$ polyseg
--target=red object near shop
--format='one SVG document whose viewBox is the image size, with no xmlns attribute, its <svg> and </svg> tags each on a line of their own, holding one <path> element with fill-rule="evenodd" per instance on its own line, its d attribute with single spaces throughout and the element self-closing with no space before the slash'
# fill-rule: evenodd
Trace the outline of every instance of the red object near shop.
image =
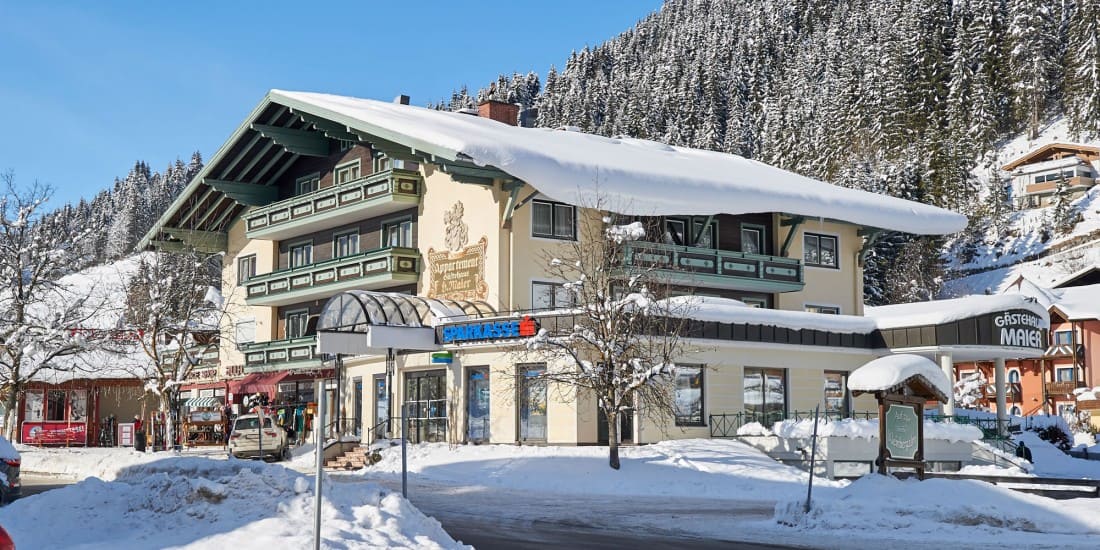
<svg viewBox="0 0 1100 550">
<path fill-rule="evenodd" d="M 14 542 L 8 533 L 0 525 L 0 550 L 15 550 L 15 546 Z"/>
</svg>

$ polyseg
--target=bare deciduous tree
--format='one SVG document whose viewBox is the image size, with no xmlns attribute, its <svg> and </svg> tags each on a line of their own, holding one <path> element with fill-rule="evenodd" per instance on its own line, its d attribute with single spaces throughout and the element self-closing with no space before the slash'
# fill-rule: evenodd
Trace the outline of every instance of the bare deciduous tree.
<svg viewBox="0 0 1100 550">
<path fill-rule="evenodd" d="M 638 256 L 626 262 L 632 243 L 646 238 L 647 228 L 641 220 L 625 223 L 603 214 L 598 198 L 595 207 L 578 210 L 579 232 L 577 240 L 562 244 L 546 257 L 548 276 L 563 282 L 574 303 L 571 326 L 555 331 L 543 329 L 527 342 L 526 356 L 565 359 L 563 368 L 549 368 L 542 377 L 551 384 L 588 392 L 596 398 L 599 411 L 607 421 L 609 433 L 609 464 L 614 470 L 620 467 L 618 443 L 620 416 L 640 406 L 648 418 L 669 422 L 677 412 L 675 400 L 675 360 L 685 352 L 680 337 L 686 324 L 687 302 L 665 300 L 669 287 L 658 262 L 647 264 Z"/>
</svg>

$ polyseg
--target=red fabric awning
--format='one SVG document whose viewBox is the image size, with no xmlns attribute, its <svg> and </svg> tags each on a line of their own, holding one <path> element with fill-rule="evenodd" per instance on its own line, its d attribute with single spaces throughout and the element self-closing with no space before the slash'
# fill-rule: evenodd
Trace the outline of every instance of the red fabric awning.
<svg viewBox="0 0 1100 550">
<path fill-rule="evenodd" d="M 223 381 L 216 381 L 214 382 L 208 382 L 180 385 L 180 391 L 207 389 L 225 389 L 227 382 Z"/>
<path fill-rule="evenodd" d="M 248 375 L 244 378 L 239 380 L 229 382 L 229 392 L 235 395 L 242 394 L 267 393 L 271 397 L 275 396 L 277 384 L 290 374 L 286 371 L 279 371 L 277 372 L 253 373 Z"/>
</svg>

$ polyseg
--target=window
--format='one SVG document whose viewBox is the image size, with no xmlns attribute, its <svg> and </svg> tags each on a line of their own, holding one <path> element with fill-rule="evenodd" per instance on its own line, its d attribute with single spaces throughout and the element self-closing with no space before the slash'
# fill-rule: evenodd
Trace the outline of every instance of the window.
<svg viewBox="0 0 1100 550">
<path fill-rule="evenodd" d="M 256 266 L 257 264 L 256 255 L 251 255 L 239 258 L 238 259 L 237 263 L 238 269 L 238 284 L 242 284 L 256 276 Z"/>
<path fill-rule="evenodd" d="M 46 394 L 46 409 L 45 411 L 46 421 L 64 421 L 66 409 L 66 392 L 62 390 L 48 390 Z"/>
<path fill-rule="evenodd" d="M 412 238 L 413 221 L 409 220 L 402 220 L 383 224 L 382 232 L 383 238 L 382 247 L 400 247 L 409 248 L 413 247 Z"/>
<path fill-rule="evenodd" d="M 704 397 L 703 390 L 703 366 L 689 366 L 677 365 L 676 370 L 676 380 L 674 404 L 675 408 L 675 424 L 681 426 L 703 426 L 703 401 Z"/>
<path fill-rule="evenodd" d="M 338 166 L 334 171 L 334 181 L 337 185 L 354 181 L 360 179 L 360 161 L 356 160 L 354 162 Z"/>
<path fill-rule="evenodd" d="M 236 342 L 239 344 L 250 343 L 255 341 L 255 336 L 256 322 L 254 318 L 242 320 L 235 324 L 235 332 Z"/>
<path fill-rule="evenodd" d="M 1068 367 L 1064 368 L 1056 368 L 1056 381 L 1061 382 L 1071 382 L 1075 381 L 1074 370 L 1072 367 Z"/>
<path fill-rule="evenodd" d="M 294 268 L 308 265 L 313 263 L 312 252 L 312 242 L 309 242 L 292 245 L 290 248 L 290 267 Z"/>
<path fill-rule="evenodd" d="M 1063 331 L 1055 331 L 1055 345 L 1072 345 L 1072 330 L 1065 330 Z"/>
<path fill-rule="evenodd" d="M 693 233 L 692 237 L 695 238 L 694 246 L 701 248 L 716 248 L 716 238 L 715 236 L 716 222 L 712 220 L 704 229 L 703 223 L 707 220 L 701 219 L 697 219 L 693 221 Z"/>
<path fill-rule="evenodd" d="M 769 426 L 773 423 L 784 419 L 786 410 L 786 369 L 752 368 L 747 366 L 744 370 L 743 387 L 745 409 L 749 419 Z"/>
<path fill-rule="evenodd" d="M 564 204 L 541 201 L 532 201 L 532 214 L 533 218 L 532 231 L 532 236 L 562 239 L 574 239 L 575 231 L 575 210 L 573 206 Z"/>
<path fill-rule="evenodd" d="M 347 232 L 348 233 L 339 234 L 334 237 L 334 242 L 333 246 L 334 252 L 334 257 L 345 257 L 359 253 L 359 235 L 357 231 Z"/>
<path fill-rule="evenodd" d="M 741 297 L 737 299 L 744 303 L 749 307 L 756 308 L 768 308 L 766 299 L 764 299 L 753 297 Z"/>
<path fill-rule="evenodd" d="M 42 390 L 27 390 L 25 394 L 25 408 L 24 413 L 25 421 L 30 422 L 39 422 L 43 420 L 44 404 L 44 394 Z"/>
<path fill-rule="evenodd" d="M 319 174 L 313 174 L 308 176 L 303 177 L 296 180 L 296 194 L 299 195 L 310 193 L 318 189 L 320 180 Z"/>
<path fill-rule="evenodd" d="M 817 305 L 805 304 L 804 307 L 804 311 L 814 313 L 838 315 L 840 314 L 840 308 L 836 306 L 831 306 Z"/>
<path fill-rule="evenodd" d="M 309 315 L 307 310 L 299 310 L 301 311 L 287 312 L 285 320 L 285 336 L 289 339 L 302 337 L 306 335 L 308 326 Z"/>
<path fill-rule="evenodd" d="M 847 373 L 843 372 L 834 372 L 826 371 L 824 374 L 824 395 L 827 414 L 837 416 L 844 418 L 848 417 L 850 412 L 849 399 L 849 395 L 847 389 Z"/>
<path fill-rule="evenodd" d="M 573 293 L 565 288 L 564 284 L 557 283 L 537 282 L 532 282 L 532 309 L 552 309 L 570 307 L 575 304 Z"/>
<path fill-rule="evenodd" d="M 763 254 L 763 227 L 759 226 L 742 225 L 741 230 L 741 250 L 743 253 L 756 254 Z"/>
<path fill-rule="evenodd" d="M 338 139 L 339 149 L 341 152 L 349 150 L 353 147 L 355 143 L 351 140 L 346 140 L 340 139 L 339 141 Z"/>
<path fill-rule="evenodd" d="M 806 265 L 819 267 L 838 268 L 838 260 L 837 255 L 838 241 L 837 237 L 809 233 L 804 234 L 804 260 Z"/>
<path fill-rule="evenodd" d="M 1022 414 L 1022 409 L 1018 406 L 1013 405 L 1008 413 L 1012 416 L 1021 416 Z"/>
<path fill-rule="evenodd" d="M 683 220 L 669 219 L 665 219 L 665 229 L 663 237 L 665 244 L 685 246 L 687 242 L 686 233 L 686 224 Z"/>
<path fill-rule="evenodd" d="M 1008 383 L 1020 383 L 1020 371 L 1017 369 L 1012 369 L 1008 371 Z"/>
<path fill-rule="evenodd" d="M 1076 409 L 1075 404 L 1071 403 L 1057 403 L 1058 414 L 1061 416 L 1071 415 L 1075 413 Z"/>
</svg>

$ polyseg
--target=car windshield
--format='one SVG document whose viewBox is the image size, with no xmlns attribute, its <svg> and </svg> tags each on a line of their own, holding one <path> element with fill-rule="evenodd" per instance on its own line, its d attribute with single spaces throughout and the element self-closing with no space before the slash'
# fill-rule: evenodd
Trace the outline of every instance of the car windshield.
<svg viewBox="0 0 1100 550">
<path fill-rule="evenodd" d="M 242 418 L 237 420 L 235 424 L 235 430 L 253 430 L 259 428 L 259 419 L 255 417 L 251 417 L 249 418 Z M 272 422 L 271 418 L 267 417 L 264 420 L 264 428 L 272 428 Z"/>
</svg>

